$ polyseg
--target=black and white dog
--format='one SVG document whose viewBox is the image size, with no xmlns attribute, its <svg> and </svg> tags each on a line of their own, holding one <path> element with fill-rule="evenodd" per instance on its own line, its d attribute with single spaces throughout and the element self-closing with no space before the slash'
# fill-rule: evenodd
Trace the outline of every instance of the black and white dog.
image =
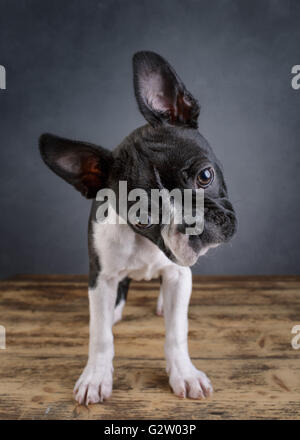
<svg viewBox="0 0 300 440">
<path fill-rule="evenodd" d="M 130 281 L 161 277 L 161 290 L 158 301 L 157 312 L 165 316 L 166 332 L 165 353 L 170 386 L 176 395 L 195 399 L 207 397 L 212 393 L 212 386 L 206 375 L 195 368 L 189 357 L 187 340 L 188 324 L 187 314 L 192 285 L 190 266 L 209 249 L 229 240 L 236 230 L 236 219 L 233 208 L 228 199 L 226 187 L 220 165 L 207 141 L 197 130 L 197 121 L 200 110 L 198 103 L 186 88 L 172 67 L 160 56 L 152 52 L 145 51 L 136 53 L 133 58 L 134 82 L 135 93 L 139 108 L 148 123 L 133 132 L 113 151 L 83 142 L 69 140 L 46 133 L 40 137 L 40 150 L 43 160 L 52 170 L 82 193 L 85 197 L 93 199 L 88 232 L 90 265 L 89 280 L 90 323 L 90 341 L 88 362 L 74 389 L 75 398 L 80 403 L 95 403 L 108 398 L 112 393 L 114 349 L 112 327 L 121 317 Z M 116 222 L 98 222 L 95 216 L 100 203 L 95 198 L 101 188 L 111 188 L 118 197 L 118 183 L 126 180 L 129 189 L 142 188 L 147 191 L 154 188 L 204 189 L 204 229 L 200 235 L 187 235 L 184 224 L 152 224 L 150 215 L 148 223 L 124 223 L 117 221 L 120 215 L 118 209 L 109 211 Z"/>
</svg>

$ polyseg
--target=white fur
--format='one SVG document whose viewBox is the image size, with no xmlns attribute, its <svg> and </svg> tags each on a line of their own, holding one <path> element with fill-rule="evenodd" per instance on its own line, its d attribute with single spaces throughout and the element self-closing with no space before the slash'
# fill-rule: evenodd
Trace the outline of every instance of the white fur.
<svg viewBox="0 0 300 440">
<path fill-rule="evenodd" d="M 114 312 L 114 307 L 117 293 L 118 281 L 113 277 L 108 277 L 104 275 L 99 277 L 97 283 L 97 287 L 89 290 L 90 316 L 90 332 L 89 355 L 87 364 L 82 374 L 75 385 L 74 391 L 76 399 L 80 404 L 83 403 L 87 404 L 102 401 L 110 396 L 112 391 L 112 377 L 113 367 L 112 362 L 114 354 L 113 337 L 112 331 Z"/>
<path fill-rule="evenodd" d="M 157 315 L 162 316 L 163 316 L 163 294 L 162 285 L 160 288 L 159 298 L 158 296 L 156 311 Z"/>
<path fill-rule="evenodd" d="M 194 252 L 192 248 L 189 245 L 189 235 L 185 235 L 177 231 L 177 225 L 172 222 L 168 225 L 162 229 L 162 236 L 167 247 L 171 250 L 173 254 L 176 258 L 178 262 L 185 266 L 191 266 L 195 264 L 198 258 L 198 254 Z"/>
<path fill-rule="evenodd" d="M 182 397 L 201 398 L 209 395 L 212 391 L 211 385 L 205 374 L 197 370 L 192 364 L 188 354 L 187 337 L 188 326 L 187 321 L 188 304 L 191 292 L 191 270 L 187 267 L 182 267 L 170 261 L 158 247 L 147 239 L 136 233 L 126 224 L 110 224 L 105 223 L 93 223 L 94 246 L 101 263 L 101 271 L 96 283 L 96 287 L 89 290 L 90 312 L 90 335 L 89 356 L 87 364 L 74 389 L 76 400 L 80 403 L 96 403 L 109 397 L 112 391 L 112 376 L 113 368 L 112 363 L 114 352 L 112 326 L 121 315 L 124 304 L 120 305 L 119 311 L 114 316 L 114 309 L 119 281 L 127 276 L 135 280 L 148 280 L 162 276 L 161 312 L 163 303 L 166 328 L 166 336 L 165 351 L 170 384 L 175 394 Z M 118 216 L 115 212 L 110 209 L 110 216 Z"/>
<path fill-rule="evenodd" d="M 186 266 L 193 266 L 197 261 L 199 257 L 205 255 L 210 248 L 218 246 L 218 244 L 214 245 L 208 245 L 203 247 L 200 252 L 196 253 L 189 244 L 189 240 L 190 236 L 187 234 L 183 234 L 178 231 L 177 226 L 178 226 L 175 222 L 176 212 L 176 208 L 174 204 L 170 206 L 170 223 L 165 225 L 161 233 L 165 244 L 172 252 L 176 259 L 181 265 Z"/>
<path fill-rule="evenodd" d="M 164 314 L 166 330 L 165 352 L 167 363 L 167 371 L 169 375 L 169 383 L 175 394 L 181 397 L 188 397 L 196 399 L 200 399 L 211 395 L 213 390 L 210 381 L 204 373 L 196 369 L 189 358 L 187 337 L 188 333 L 188 308 L 192 285 L 191 268 L 177 266 L 163 273 L 163 279 L 162 287 L 164 307 Z"/>
</svg>

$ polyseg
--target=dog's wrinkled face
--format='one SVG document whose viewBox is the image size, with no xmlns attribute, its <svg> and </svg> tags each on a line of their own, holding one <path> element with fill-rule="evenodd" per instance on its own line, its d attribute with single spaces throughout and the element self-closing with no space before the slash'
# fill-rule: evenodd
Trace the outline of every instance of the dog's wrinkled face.
<svg viewBox="0 0 300 440">
<path fill-rule="evenodd" d="M 133 59 L 135 95 L 141 112 L 149 124 L 136 130 L 124 140 L 120 146 L 112 152 L 90 144 L 72 141 L 47 134 L 40 138 L 40 148 L 43 159 L 54 172 L 73 185 L 87 198 L 95 198 L 99 190 L 108 187 L 120 198 L 118 183 L 126 180 L 128 192 L 137 188 L 145 190 L 150 195 L 151 189 L 181 190 L 190 189 L 195 191 L 201 187 L 204 191 L 204 231 L 197 235 L 187 235 L 186 224 L 177 224 L 172 216 L 170 224 L 152 224 L 150 213 L 148 223 L 130 223 L 131 228 L 137 233 L 146 237 L 156 244 L 170 259 L 181 265 L 192 265 L 209 249 L 229 240 L 236 230 L 236 219 L 233 208 L 228 198 L 227 191 L 220 165 L 208 143 L 197 129 L 197 121 L 200 110 L 198 103 L 184 85 L 172 67 L 160 56 L 152 52 L 138 52 Z"/>
<path fill-rule="evenodd" d="M 137 188 L 143 188 L 150 195 L 150 190 L 154 188 L 159 189 L 166 188 L 169 192 L 176 188 L 180 190 L 189 189 L 195 190 L 199 188 L 204 188 L 204 231 L 198 235 L 187 235 L 185 223 L 175 225 L 174 220 L 168 225 L 151 223 L 151 214 L 149 209 L 149 222 L 144 224 L 138 223 L 130 225 L 136 232 L 150 239 L 171 259 L 181 265 L 192 265 L 209 249 L 229 240 L 233 235 L 236 229 L 236 220 L 232 205 L 229 201 L 221 167 L 210 146 L 203 136 L 195 129 L 163 126 L 154 128 L 150 126 L 145 126 L 132 133 L 114 153 L 114 164 L 110 178 L 110 186 L 118 194 L 117 181 L 127 181 L 128 191 Z"/>
</svg>

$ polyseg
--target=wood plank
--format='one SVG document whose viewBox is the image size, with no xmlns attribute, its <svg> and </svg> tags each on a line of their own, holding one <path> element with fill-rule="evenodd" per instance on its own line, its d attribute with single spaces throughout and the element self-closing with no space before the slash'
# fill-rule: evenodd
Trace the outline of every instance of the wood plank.
<svg viewBox="0 0 300 440">
<path fill-rule="evenodd" d="M 170 392 L 163 360 L 126 360 L 116 357 L 114 391 L 111 399 L 103 404 L 92 405 L 87 409 L 74 403 L 72 396 L 72 388 L 85 360 L 84 356 L 71 357 L 60 354 L 52 357 L 18 356 L 10 356 L 10 364 L 18 366 L 7 373 L 5 381 L 5 391 L 0 402 L 0 418 L 55 419 L 89 418 L 94 419 L 152 419 L 156 418 L 177 419 L 196 419 L 283 418 L 292 419 L 299 418 L 300 404 L 299 400 L 300 386 L 299 369 L 294 361 L 268 360 L 224 360 L 219 363 L 212 360 L 195 361 L 196 366 L 209 373 L 214 382 L 215 392 L 211 400 L 197 401 L 177 398 Z"/>
<path fill-rule="evenodd" d="M 0 419 L 10 418 L 41 419 L 119 418 L 132 419 L 136 418 L 197 419 L 279 418 L 300 419 L 300 350 L 294 350 L 291 346 L 291 328 L 300 322 L 300 277 L 215 277 L 195 278 L 190 310 L 189 341 L 191 355 L 197 367 L 205 371 L 212 380 L 215 390 L 214 396 L 208 401 L 181 400 L 172 395 L 169 389 L 163 354 L 164 323 L 162 318 L 155 315 L 155 305 L 159 289 L 159 281 L 132 283 L 123 319 L 114 329 L 116 351 L 114 393 L 110 400 L 101 405 L 92 405 L 87 409 L 76 404 L 72 397 L 72 389 L 86 361 L 88 338 L 88 307 L 86 278 L 73 276 L 66 277 L 60 276 L 22 276 L 0 282 L 0 324 L 6 326 L 7 338 L 7 349 L 0 351 Z"/>
<path fill-rule="evenodd" d="M 250 281 L 269 281 L 273 282 L 280 281 L 300 281 L 300 275 L 193 275 L 194 281 L 206 281 L 210 282 L 221 281 L 241 282 Z M 6 279 L 14 281 L 19 280 L 40 281 L 42 282 L 46 280 L 68 282 L 87 282 L 88 278 L 87 274 L 16 274 Z"/>
</svg>

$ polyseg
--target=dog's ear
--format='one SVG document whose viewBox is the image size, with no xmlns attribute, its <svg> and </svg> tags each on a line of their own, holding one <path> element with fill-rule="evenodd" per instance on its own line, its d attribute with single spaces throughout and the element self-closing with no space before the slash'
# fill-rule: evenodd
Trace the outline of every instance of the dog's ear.
<svg viewBox="0 0 300 440">
<path fill-rule="evenodd" d="M 200 108 L 195 98 L 192 96 L 174 70 L 161 56 L 153 52 L 145 51 L 135 53 L 133 60 L 134 86 L 136 97 L 140 111 L 148 122 L 153 126 L 166 123 L 166 124 L 183 126 L 197 128 L 198 124 L 197 120 L 200 112 Z"/>
<path fill-rule="evenodd" d="M 40 137 L 39 144 L 40 152 L 43 159 L 50 169 L 66 181 L 71 184 L 87 198 L 95 198 L 98 190 L 106 186 L 109 171 L 113 161 L 111 152 L 101 147 L 86 143 L 66 139 L 49 134 L 44 134 Z"/>
</svg>

